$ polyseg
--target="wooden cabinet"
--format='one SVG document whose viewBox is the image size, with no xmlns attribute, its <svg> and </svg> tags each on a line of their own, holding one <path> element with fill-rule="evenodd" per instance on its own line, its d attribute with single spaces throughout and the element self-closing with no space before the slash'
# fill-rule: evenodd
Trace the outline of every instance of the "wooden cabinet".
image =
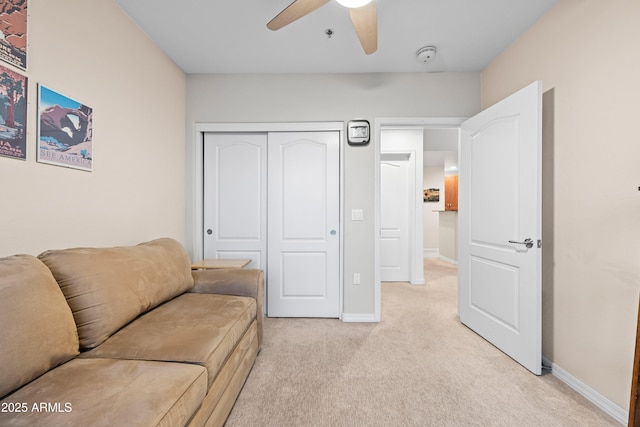
<svg viewBox="0 0 640 427">
<path fill-rule="evenodd" d="M 458 175 L 446 175 L 444 184 L 445 194 L 445 211 L 458 211 Z"/>
</svg>

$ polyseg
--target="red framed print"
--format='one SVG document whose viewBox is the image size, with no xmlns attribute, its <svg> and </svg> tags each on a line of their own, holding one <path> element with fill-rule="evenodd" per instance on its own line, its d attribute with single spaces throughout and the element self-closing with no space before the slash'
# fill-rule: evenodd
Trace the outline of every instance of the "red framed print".
<svg viewBox="0 0 640 427">
<path fill-rule="evenodd" d="M 27 77 L 10 69 L 0 66 L 0 156 L 26 160 L 27 153 L 26 146 L 27 93 Z"/>
<path fill-rule="evenodd" d="M 27 8 L 28 0 L 0 0 L 0 59 L 16 67 L 26 70 L 27 66 Z"/>
<path fill-rule="evenodd" d="M 37 162 L 90 171 L 93 171 L 93 143 L 92 138 L 93 116 L 93 109 L 77 101 L 43 86 L 38 85 L 38 148 Z"/>
</svg>

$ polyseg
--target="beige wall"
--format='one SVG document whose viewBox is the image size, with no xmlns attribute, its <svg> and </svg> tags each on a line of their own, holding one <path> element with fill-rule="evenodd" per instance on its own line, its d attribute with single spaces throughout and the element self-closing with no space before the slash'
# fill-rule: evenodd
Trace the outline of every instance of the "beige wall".
<svg viewBox="0 0 640 427">
<path fill-rule="evenodd" d="M 405 117 L 456 117 L 473 115 L 479 111 L 480 103 L 479 73 L 413 73 L 405 74 L 384 73 L 374 74 L 214 75 L 188 75 L 187 81 L 187 130 L 188 158 L 193 158 L 194 122 L 269 122 L 346 121 L 356 118 L 369 119 L 373 131 L 376 118 Z M 364 147 L 345 147 L 343 163 L 345 178 L 343 211 L 348 219 L 352 209 L 363 209 L 364 221 L 344 221 L 344 278 L 352 278 L 356 272 L 361 274 L 361 285 L 353 286 L 350 280 L 345 280 L 344 299 L 344 313 L 372 315 L 374 311 L 374 239 L 377 234 L 374 230 L 375 152 L 376 142 Z M 187 185 L 188 196 L 187 207 L 194 207 L 193 192 L 196 177 L 192 176 Z M 193 208 L 187 215 L 187 238 L 193 228 Z M 186 167 L 193 171 L 193 164 Z"/>
<path fill-rule="evenodd" d="M 545 130 L 546 183 L 553 190 L 544 195 L 545 204 L 553 207 L 550 225 L 548 217 L 545 229 L 550 233 L 543 247 L 554 255 L 546 266 L 543 296 L 543 354 L 557 365 L 623 408 L 628 408 L 640 281 L 640 144 L 637 131 L 633 129 L 640 113 L 640 57 L 637 53 L 640 36 L 640 2 L 625 0 L 560 0 L 558 4 L 482 72 L 482 100 L 484 108 L 534 80 L 543 80 L 547 125 L 550 118 L 554 127 Z"/>
<path fill-rule="evenodd" d="M 28 157 L 26 162 L 0 157 L 0 180 L 3 184 L 0 206 L 0 256 L 21 253 L 37 254 L 48 248 L 131 244 L 161 236 L 170 236 L 184 241 L 184 148 L 185 76 L 147 37 L 112 0 L 68 0 L 64 2 L 45 0 L 31 0 L 29 4 L 28 65 Z M 36 163 L 37 82 L 94 108 L 94 171 L 88 172 Z"/>
<path fill-rule="evenodd" d="M 458 258 L 457 248 L 458 230 L 458 216 L 457 211 L 443 211 L 439 213 L 439 256 L 443 257 L 449 262 L 457 262 Z"/>
<path fill-rule="evenodd" d="M 438 250 L 440 244 L 439 239 L 439 215 L 438 210 L 444 210 L 444 166 L 437 167 L 431 166 L 423 167 L 423 189 L 432 188 L 436 188 L 440 189 L 440 198 L 439 202 L 423 202 L 423 219 L 424 223 L 423 234 L 423 249 Z"/>
</svg>

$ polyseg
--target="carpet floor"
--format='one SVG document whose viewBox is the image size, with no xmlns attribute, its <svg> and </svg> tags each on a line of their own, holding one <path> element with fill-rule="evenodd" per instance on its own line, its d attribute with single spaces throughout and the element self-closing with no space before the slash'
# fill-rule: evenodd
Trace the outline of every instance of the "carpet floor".
<svg viewBox="0 0 640 427">
<path fill-rule="evenodd" d="M 337 319 L 265 318 L 263 348 L 226 423 L 226 427 L 243 426 L 525 426 L 620 426 L 617 422 L 552 375 L 535 376 L 460 323 L 457 317 L 456 283 L 457 267 L 440 260 L 428 258 L 425 262 L 425 286 L 391 282 L 382 284 L 382 321 L 378 323 L 344 323 Z"/>
</svg>

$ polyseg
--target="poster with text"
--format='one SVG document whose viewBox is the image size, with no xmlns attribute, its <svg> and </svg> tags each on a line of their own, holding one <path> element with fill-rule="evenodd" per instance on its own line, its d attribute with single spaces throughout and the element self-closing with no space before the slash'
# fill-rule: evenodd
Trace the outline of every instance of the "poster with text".
<svg viewBox="0 0 640 427">
<path fill-rule="evenodd" d="M 37 158 L 38 162 L 45 163 L 88 171 L 92 171 L 93 150 L 92 139 L 93 109 L 39 84 L 38 89 L 38 153 Z"/>
<path fill-rule="evenodd" d="M 0 59 L 10 64 L 20 68 L 26 71 L 27 65 L 27 0 L 0 0 Z"/>
<path fill-rule="evenodd" d="M 27 107 L 27 77 L 20 74 L 7 68 L 0 66 L 0 156 L 26 160 L 26 129 Z"/>
</svg>

